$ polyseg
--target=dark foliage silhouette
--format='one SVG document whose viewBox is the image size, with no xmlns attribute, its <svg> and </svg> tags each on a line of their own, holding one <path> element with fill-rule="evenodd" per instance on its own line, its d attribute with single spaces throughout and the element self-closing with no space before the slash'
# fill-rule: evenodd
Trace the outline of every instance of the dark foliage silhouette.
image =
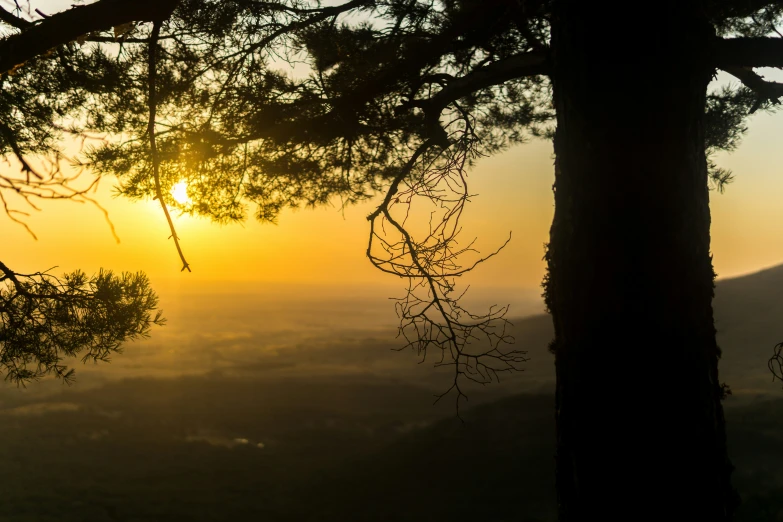
<svg viewBox="0 0 783 522">
<path fill-rule="evenodd" d="M 303 1 L 101 0 L 43 17 L 19 9 L 1 13 L 9 34 L 1 41 L 0 146 L 22 166 L 0 186 L 25 198 L 60 194 L 69 186 L 56 170 L 65 140 L 80 139 L 85 143 L 76 163 L 101 176 L 118 175 L 120 191 L 129 198 L 158 198 L 163 206 L 225 222 L 243 219 L 251 208 L 258 219 L 273 222 L 284 207 L 323 204 L 338 197 L 347 205 L 385 191 L 385 196 L 371 216 L 367 255 L 378 268 L 407 280 L 408 291 L 397 307 L 407 344 L 453 369 L 453 390 L 459 403 L 465 382 L 486 383 L 524 363 L 525 353 L 508 346 L 503 307 L 478 314 L 462 309 L 456 284 L 461 275 L 490 257 L 459 241 L 459 219 L 470 196 L 465 172 L 477 158 L 535 137 L 555 140 L 555 215 L 546 256 L 549 271 L 543 288 L 555 330 L 558 501 L 561 520 L 624 520 L 641 510 L 651 519 L 679 515 L 698 520 L 730 520 L 735 507 L 721 401 L 727 390 L 718 377 L 718 349 L 712 315 L 713 279 L 709 231 L 709 185 L 722 190 L 733 175 L 710 160 L 712 153 L 737 147 L 749 113 L 775 110 L 783 85 L 765 80 L 754 68 L 783 66 L 783 39 L 776 34 L 783 6 L 771 0 L 658 2 L 644 16 L 617 22 L 628 2 L 457 0 L 352 0 L 335 6 Z M 731 74 L 740 84 L 711 89 L 717 69 Z M 177 203 L 169 193 L 177 183 L 186 183 L 191 203 Z M 50 176 L 36 171 L 28 157 L 49 158 Z M 432 217 L 423 226 L 415 217 L 421 208 Z"/>
</svg>

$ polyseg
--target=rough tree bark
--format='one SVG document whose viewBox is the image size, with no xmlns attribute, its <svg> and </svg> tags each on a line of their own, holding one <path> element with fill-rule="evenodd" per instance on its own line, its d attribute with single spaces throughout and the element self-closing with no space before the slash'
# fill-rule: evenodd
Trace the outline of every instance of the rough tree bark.
<svg viewBox="0 0 783 522">
<path fill-rule="evenodd" d="M 616 16 L 628 2 L 556 1 L 552 43 L 554 101 L 557 110 L 555 212 L 547 258 L 546 300 L 554 320 L 557 385 L 557 482 L 560 522 L 596 520 L 683 520 L 722 521 L 731 519 L 736 497 L 730 483 L 731 465 L 727 455 L 712 305 L 714 275 L 710 252 L 710 220 L 703 119 L 707 86 L 711 78 L 711 27 L 698 16 L 697 1 L 661 0 L 626 26 L 618 25 Z"/>
</svg>

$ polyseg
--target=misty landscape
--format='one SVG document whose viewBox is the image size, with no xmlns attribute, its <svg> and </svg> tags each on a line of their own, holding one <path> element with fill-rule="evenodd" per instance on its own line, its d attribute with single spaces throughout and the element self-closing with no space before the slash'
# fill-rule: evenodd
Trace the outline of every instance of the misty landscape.
<svg viewBox="0 0 783 522">
<path fill-rule="evenodd" d="M 268 521 L 273 522 L 536 522 L 783 521 L 783 242 L 783 179 L 779 172 L 783 70 L 783 0 L 661 0 L 637 17 L 633 3 L 563 0 L 0 0 L 0 300 L 0 522 Z"/>
<path fill-rule="evenodd" d="M 150 339 L 131 344 L 109 364 L 77 366 L 77 382 L 70 387 L 49 378 L 21 389 L 7 384 L 0 395 L 1 521 L 267 520 L 272 521 L 366 521 L 445 520 L 458 521 L 555 520 L 553 357 L 546 351 L 553 332 L 548 314 L 515 318 L 513 334 L 530 359 L 524 370 L 493 385 L 469 390 L 470 400 L 461 406 L 459 420 L 451 395 L 433 407 L 433 396 L 447 388 L 450 376 L 409 352 L 393 351 L 402 343 L 394 338 L 393 311 L 387 302 L 349 300 L 339 303 L 264 301 L 244 294 L 185 299 L 168 313 L 169 325 L 155 329 Z M 775 289 L 783 286 L 783 266 L 717 283 L 715 310 L 718 339 L 723 352 L 721 379 L 733 389 L 725 404 L 735 484 L 744 498 L 737 519 L 745 521 L 776 520 L 783 515 L 783 392 L 766 367 L 773 347 L 783 336 L 779 321 L 783 306 Z"/>
</svg>

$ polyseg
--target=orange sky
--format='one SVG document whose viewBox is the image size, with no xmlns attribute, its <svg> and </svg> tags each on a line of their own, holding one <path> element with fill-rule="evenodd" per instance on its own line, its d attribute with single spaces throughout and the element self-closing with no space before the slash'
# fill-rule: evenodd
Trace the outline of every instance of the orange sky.
<svg viewBox="0 0 783 522">
<path fill-rule="evenodd" d="M 346 208 L 344 218 L 338 206 L 283 212 L 277 225 L 263 225 L 251 220 L 242 225 L 219 226 L 198 218 L 182 217 L 174 219 L 186 254 L 194 273 L 179 273 L 179 262 L 157 202 L 136 203 L 110 197 L 110 185 L 104 180 L 97 197 L 110 214 L 121 242 L 116 243 L 100 212 L 92 206 L 61 202 L 45 204 L 43 212 L 36 213 L 27 221 L 40 239 L 34 240 L 20 227 L 4 220 L 4 244 L 14 246 L 4 251 L 3 258 L 6 263 L 21 270 L 57 265 L 64 270 L 80 268 L 90 271 L 105 267 L 121 270 L 144 270 L 157 282 L 166 286 L 197 286 L 222 282 L 299 283 L 399 286 L 395 278 L 378 273 L 364 257 L 368 228 L 365 217 L 375 206 L 371 203 Z M 511 230 L 514 238 L 506 250 L 490 264 L 478 270 L 472 280 L 477 285 L 536 289 L 543 274 L 543 248 L 552 214 L 550 144 L 535 142 L 500 156 L 483 160 L 471 175 L 472 191 L 480 194 L 468 208 L 464 238 L 478 236 L 480 246 L 487 252 L 502 242 Z"/>
<path fill-rule="evenodd" d="M 156 202 L 135 203 L 110 197 L 110 185 L 104 181 L 97 197 L 109 211 L 122 243 L 116 244 L 100 212 L 89 206 L 62 202 L 47 204 L 28 221 L 40 239 L 34 241 L 23 229 L 3 218 L 3 261 L 20 270 L 42 269 L 56 264 L 64 270 L 80 268 L 93 272 L 101 266 L 118 270 L 144 270 L 162 287 L 196 287 L 224 282 L 295 283 L 326 285 L 398 285 L 394 278 L 377 272 L 364 257 L 367 233 L 366 216 L 374 206 L 370 203 L 346 209 L 344 218 L 337 207 L 283 212 L 278 225 L 262 225 L 251 220 L 243 225 L 217 226 L 202 219 L 183 217 L 175 219 L 193 274 L 182 273 L 164 220 Z M 503 253 L 477 270 L 470 280 L 477 287 L 536 291 L 544 273 L 543 254 L 553 210 L 551 187 L 553 179 L 550 143 L 536 141 L 479 162 L 470 175 L 471 189 L 480 195 L 468 206 L 465 237 L 478 236 L 485 252 L 501 242 L 510 230 L 514 236 Z M 783 193 L 783 182 L 777 174 L 776 139 L 783 129 L 783 117 L 760 115 L 753 118 L 749 135 L 736 153 L 719 157 L 720 164 L 735 170 L 736 180 L 724 194 L 712 193 L 714 263 L 720 276 L 732 276 L 783 262 L 783 209 L 778 201 Z"/>
<path fill-rule="evenodd" d="M 100 212 L 89 206 L 63 202 L 46 204 L 27 221 L 40 239 L 34 240 L 21 228 L 0 215 L 2 235 L 2 260 L 17 271 L 38 270 L 58 265 L 62 271 L 80 268 L 92 273 L 102 266 L 116 270 L 145 270 L 164 298 L 201 289 L 216 291 L 296 285 L 323 296 L 340 294 L 348 288 L 380 297 L 401 286 L 401 282 L 374 269 L 364 256 L 368 226 L 365 217 L 374 207 L 372 203 L 346 209 L 344 218 L 337 207 L 283 212 L 277 226 L 248 221 L 245 225 L 218 226 L 197 218 L 177 218 L 176 224 L 193 273 L 182 273 L 164 218 L 156 202 L 135 203 L 111 197 L 107 179 L 96 196 L 109 211 L 122 243 L 116 244 Z M 480 161 L 470 175 L 471 191 L 480 195 L 467 208 L 465 238 L 479 236 L 479 247 L 488 252 L 501 243 L 510 231 L 514 234 L 510 245 L 496 258 L 478 268 L 469 281 L 480 295 L 513 295 L 536 298 L 545 268 L 542 259 L 553 211 L 551 186 L 553 181 L 552 150 L 549 142 L 536 141 Z M 720 277 L 734 276 L 783 262 L 783 181 L 778 174 L 778 140 L 783 130 L 783 116 L 758 115 L 752 118 L 749 133 L 737 153 L 719 155 L 718 163 L 735 171 L 736 180 L 724 194 L 712 194 L 714 264 Z"/>
</svg>

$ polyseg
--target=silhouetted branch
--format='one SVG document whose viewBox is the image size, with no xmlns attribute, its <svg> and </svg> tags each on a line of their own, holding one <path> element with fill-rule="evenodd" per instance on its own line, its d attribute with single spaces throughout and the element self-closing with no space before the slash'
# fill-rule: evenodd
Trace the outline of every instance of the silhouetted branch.
<svg viewBox="0 0 783 522">
<path fill-rule="evenodd" d="M 766 101 L 770 101 L 776 104 L 779 104 L 779 99 L 783 94 L 783 83 L 765 81 L 763 77 L 753 71 L 752 68 L 729 67 L 724 69 L 725 71 L 739 79 L 744 85 L 754 91 L 758 96 L 757 100 L 748 112 L 752 114 Z"/>
<path fill-rule="evenodd" d="M 78 6 L 51 16 L 29 27 L 20 33 L 12 35 L 0 40 L 0 72 L 10 71 L 16 66 L 38 56 L 45 54 L 48 50 L 75 40 L 82 36 L 92 32 L 108 30 L 130 22 L 163 20 L 169 17 L 180 0 L 101 0 L 85 6 Z"/>
<path fill-rule="evenodd" d="M 737 38 L 717 38 L 715 45 L 715 66 L 721 69 L 751 67 L 783 67 L 783 38 L 759 37 L 739 37 Z"/>
<path fill-rule="evenodd" d="M 548 51 L 531 51 L 513 55 L 506 58 L 475 69 L 463 77 L 455 78 L 440 78 L 444 85 L 442 89 L 429 99 L 421 100 L 412 100 L 404 104 L 401 108 L 417 107 L 438 113 L 451 103 L 479 90 L 501 84 L 513 79 L 529 76 L 548 74 L 549 70 Z"/>
<path fill-rule="evenodd" d="M 19 17 L 15 15 L 11 12 L 0 6 L 0 21 L 1 21 L 11 26 L 21 30 L 27 29 L 33 25 L 33 23 L 29 21 Z"/>
<path fill-rule="evenodd" d="M 328 16 L 333 16 L 360 7 L 372 4 L 374 0 L 353 0 L 343 4 L 334 6 L 326 6 L 314 8 L 300 8 L 291 6 L 287 6 L 281 3 L 268 2 L 264 1 L 252 1 L 251 5 L 272 11 L 280 11 L 295 14 L 322 14 Z"/>
<path fill-rule="evenodd" d="M 148 100 L 149 106 L 149 123 L 148 128 L 150 151 L 152 163 L 152 168 L 155 185 L 156 199 L 158 199 L 168 223 L 171 233 L 171 237 L 174 241 L 179 256 L 183 264 L 181 271 L 187 270 L 191 271 L 190 265 L 186 260 L 182 251 L 175 228 L 163 196 L 160 179 L 160 160 L 158 154 L 156 140 L 156 111 L 157 107 L 156 90 L 156 58 L 158 41 L 161 25 L 161 21 L 155 21 L 150 37 L 149 46 L 149 96 Z"/>
<path fill-rule="evenodd" d="M 518 370 L 527 359 L 524 351 L 505 349 L 514 339 L 505 331 L 510 324 L 505 316 L 509 308 L 493 306 L 485 315 L 472 314 L 459 303 L 465 292 L 456 292 L 456 280 L 496 254 L 508 244 L 509 239 L 495 251 L 465 266 L 462 260 L 465 255 L 477 254 L 473 240 L 464 246 L 459 246 L 460 221 L 464 208 L 470 197 L 467 186 L 466 167 L 473 153 L 474 138 L 468 117 L 464 115 L 464 127 L 456 132 L 461 136 L 446 147 L 438 147 L 434 140 L 429 140 L 420 145 L 392 182 L 381 204 L 368 217 L 370 228 L 367 256 L 376 268 L 407 280 L 408 289 L 405 296 L 396 300 L 395 307 L 400 320 L 399 333 L 407 342 L 399 349 L 414 348 L 424 361 L 430 348 L 440 352 L 435 367 L 453 367 L 453 381 L 445 392 L 437 396 L 437 400 L 455 391 L 458 412 L 461 399 L 468 399 L 462 385 L 465 380 L 484 385 L 499 379 L 500 374 Z M 436 209 L 431 212 L 428 230 L 419 238 L 406 226 L 414 201 L 430 202 Z"/>
<path fill-rule="evenodd" d="M 773 355 L 768 362 L 768 367 L 773 376 L 773 381 L 776 379 L 783 381 L 783 343 L 778 343 L 774 348 Z"/>
<path fill-rule="evenodd" d="M 80 172 L 70 176 L 64 175 L 59 163 L 63 159 L 59 156 L 49 160 L 49 171 L 42 174 L 35 172 L 35 178 L 30 178 L 29 174 L 34 171 L 24 159 L 22 152 L 18 151 L 17 159 L 22 161 L 24 177 L 20 178 L 9 174 L 0 174 L 0 205 L 7 216 L 16 223 L 24 227 L 33 238 L 37 237 L 24 220 L 28 213 L 15 207 L 9 197 L 11 194 L 32 210 L 40 210 L 36 204 L 36 200 L 66 200 L 78 203 L 89 203 L 102 212 L 114 238 L 119 244 L 119 239 L 107 212 L 90 194 L 96 187 L 99 181 L 96 177 L 84 186 L 78 188 L 73 186 L 80 177 Z"/>
<path fill-rule="evenodd" d="M 158 300 L 145 275 L 125 273 L 118 277 L 109 272 L 101 271 L 97 276 L 89 277 L 79 271 L 59 278 L 47 272 L 24 274 L 15 272 L 0 261 L 0 371 L 6 379 L 20 384 L 51 374 L 70 382 L 75 372 L 62 363 L 64 358 L 81 355 L 82 361 L 107 361 L 112 354 L 120 352 L 120 344 L 125 341 L 147 336 L 151 325 L 164 323 L 161 312 L 151 315 L 157 306 Z"/>
<path fill-rule="evenodd" d="M 720 0 L 716 0 L 707 5 L 707 11 L 710 16 L 717 19 L 728 18 L 746 18 L 750 17 L 765 7 L 779 5 L 783 4 L 780 0 L 744 0 L 740 2 L 728 2 Z"/>
<path fill-rule="evenodd" d="M 30 180 L 29 175 L 31 174 L 40 181 L 43 177 L 34 170 L 27 161 L 12 131 L 4 123 L 0 123 L 0 133 L 10 147 L 17 159 L 20 163 L 23 171 L 27 176 L 28 183 Z"/>
</svg>

